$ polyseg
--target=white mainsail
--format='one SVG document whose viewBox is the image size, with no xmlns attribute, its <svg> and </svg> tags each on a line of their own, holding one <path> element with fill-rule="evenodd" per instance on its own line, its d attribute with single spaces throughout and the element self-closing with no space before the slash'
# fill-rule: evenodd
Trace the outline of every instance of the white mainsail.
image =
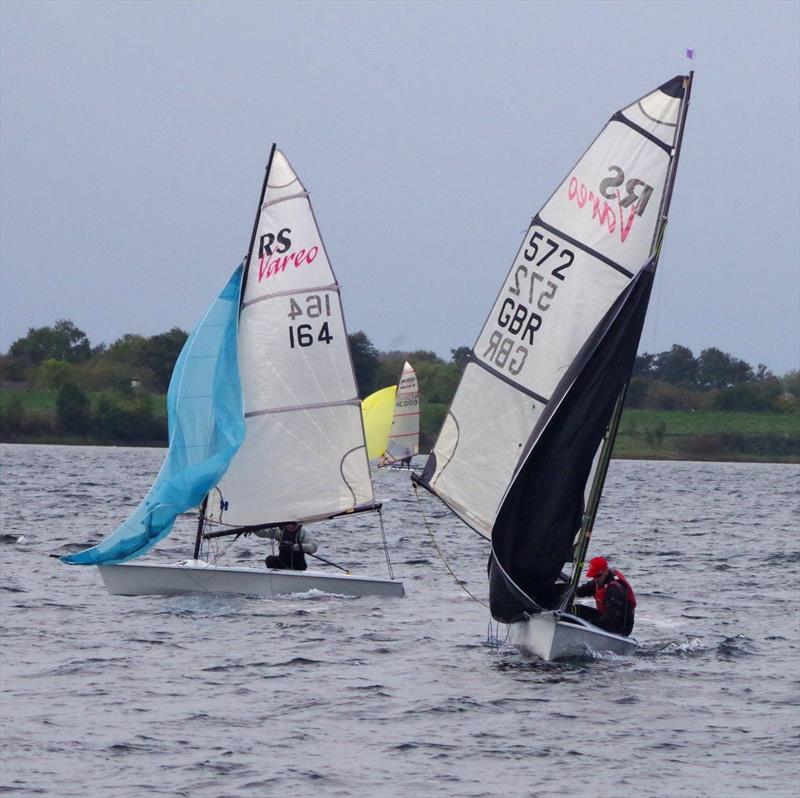
<svg viewBox="0 0 800 798">
<path fill-rule="evenodd" d="M 432 465 L 426 468 L 425 481 L 462 519 L 487 538 L 524 447 L 553 390 L 596 325 L 651 254 L 661 219 L 661 206 L 675 142 L 682 84 L 678 77 L 615 114 L 533 220 L 473 350 L 473 360 L 467 366 L 434 449 Z"/>
<path fill-rule="evenodd" d="M 405 362 L 397 388 L 393 418 L 386 450 L 389 459 L 395 461 L 417 454 L 419 450 L 419 435 L 420 397 L 416 372 L 409 363 Z"/>
<path fill-rule="evenodd" d="M 257 224 L 244 288 L 239 330 L 239 357 L 246 423 L 245 440 L 217 488 L 209 494 L 208 519 L 228 525 L 244 526 L 293 520 L 307 521 L 345 512 L 374 500 L 361 417 L 361 411 L 337 283 L 320 237 L 307 192 L 282 152 L 276 149 L 271 162 L 266 189 Z"/>
</svg>

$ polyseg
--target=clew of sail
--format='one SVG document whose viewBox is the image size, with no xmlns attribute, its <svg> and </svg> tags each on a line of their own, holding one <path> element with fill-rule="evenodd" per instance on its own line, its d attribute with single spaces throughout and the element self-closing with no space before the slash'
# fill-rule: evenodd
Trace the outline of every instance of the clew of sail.
<svg viewBox="0 0 800 798">
<path fill-rule="evenodd" d="M 652 253 L 662 219 L 661 209 L 673 157 L 686 78 L 678 76 L 615 114 L 533 219 L 475 345 L 433 451 L 418 481 L 440 498 L 470 526 L 488 538 L 504 496 L 531 435 L 566 372 L 593 331 Z"/>
<path fill-rule="evenodd" d="M 281 151 L 273 151 L 265 192 L 257 220 L 243 290 L 239 335 L 239 361 L 244 400 L 246 437 L 220 484 L 209 496 L 207 516 L 212 521 L 237 527 L 292 520 L 305 521 L 323 518 L 374 503 L 358 396 L 337 283 L 318 230 L 307 191 Z"/>
<path fill-rule="evenodd" d="M 392 385 L 371 394 L 362 401 L 362 415 L 369 460 L 376 459 L 385 452 L 391 429 L 395 406 L 395 398 L 398 386 Z"/>
<path fill-rule="evenodd" d="M 419 435 L 420 397 L 416 372 L 409 363 L 405 361 L 403 370 L 397 388 L 392 424 L 386 448 L 387 459 L 397 461 L 417 454 L 419 450 Z"/>
<path fill-rule="evenodd" d="M 133 513 L 118 529 L 94 547 L 61 558 L 64 563 L 85 565 L 121 563 L 144 554 L 169 533 L 178 515 L 200 504 L 206 494 L 219 480 L 241 444 L 244 436 L 242 397 L 237 365 L 237 327 L 243 264 L 236 271 L 186 342 L 174 368 L 167 396 L 169 432 L 169 449 L 163 465 L 151 489 Z"/>
<path fill-rule="evenodd" d="M 490 608 L 494 618 L 507 622 L 517 619 L 521 612 L 558 606 L 562 587 L 554 587 L 564 563 L 571 559 L 573 542 L 584 512 L 584 490 L 599 446 L 607 430 L 616 402 L 632 372 L 655 272 L 655 260 L 651 259 L 634 277 L 594 330 L 553 392 L 524 449 L 517 469 L 499 510 L 492 533 L 492 559 L 490 577 Z"/>
</svg>

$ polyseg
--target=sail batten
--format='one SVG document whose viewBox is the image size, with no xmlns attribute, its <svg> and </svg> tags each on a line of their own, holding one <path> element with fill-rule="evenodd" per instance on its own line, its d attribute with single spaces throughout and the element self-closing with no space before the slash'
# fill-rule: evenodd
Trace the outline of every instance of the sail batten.
<svg viewBox="0 0 800 798">
<path fill-rule="evenodd" d="M 569 244 L 582 250 L 600 262 L 619 272 L 629 278 L 633 277 L 634 273 L 620 264 L 612 260 L 596 250 L 592 249 L 580 241 L 570 236 L 565 232 L 545 223 L 538 214 L 533 221 L 541 227 L 560 237 Z"/>
<path fill-rule="evenodd" d="M 262 415 L 269 414 L 292 412 L 299 412 L 326 407 L 335 407 L 351 405 L 360 406 L 361 402 L 357 397 L 347 400 L 342 400 L 333 402 L 297 405 L 260 410 L 249 411 L 245 413 L 245 418 Z"/>
<path fill-rule="evenodd" d="M 511 386 L 520 392 L 543 404 L 547 403 L 549 399 L 528 388 L 523 384 L 516 381 L 484 362 L 473 356 L 472 361 L 476 366 L 484 370 L 497 379 Z"/>
<path fill-rule="evenodd" d="M 627 117 L 622 112 L 618 112 L 612 119 L 615 121 L 627 126 L 632 130 L 664 150 L 666 153 L 671 154 L 672 149 L 671 145 L 644 129 Z M 647 117 L 658 124 L 664 124 L 657 120 Z M 669 126 L 675 127 L 674 123 Z"/>
</svg>

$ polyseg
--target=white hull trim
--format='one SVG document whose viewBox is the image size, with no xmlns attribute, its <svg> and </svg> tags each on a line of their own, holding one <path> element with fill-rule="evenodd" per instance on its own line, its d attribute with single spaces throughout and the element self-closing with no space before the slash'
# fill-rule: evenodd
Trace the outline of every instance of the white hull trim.
<svg viewBox="0 0 800 798">
<path fill-rule="evenodd" d="M 590 657 L 594 654 L 612 653 L 622 655 L 631 654 L 638 646 L 638 642 L 633 638 L 614 634 L 606 631 L 572 615 L 568 615 L 572 622 L 561 620 L 565 615 L 557 617 L 555 613 L 547 612 L 530 616 L 527 620 L 510 624 L 509 639 L 517 648 L 537 656 L 546 661 L 551 661 L 571 658 Z"/>
<path fill-rule="evenodd" d="M 274 596 L 317 590 L 328 593 L 352 596 L 381 596 L 404 597 L 404 587 L 401 581 L 310 571 L 271 570 L 236 567 L 219 567 L 193 561 L 185 565 L 139 564 L 101 565 L 97 567 L 109 593 L 113 595 L 183 595 L 208 593 Z"/>
</svg>

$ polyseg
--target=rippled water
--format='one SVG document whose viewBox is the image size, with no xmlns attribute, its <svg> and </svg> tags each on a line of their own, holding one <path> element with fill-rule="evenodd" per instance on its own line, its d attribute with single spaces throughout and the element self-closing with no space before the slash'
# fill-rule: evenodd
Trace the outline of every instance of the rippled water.
<svg viewBox="0 0 800 798">
<path fill-rule="evenodd" d="M 799 470 L 798 466 L 613 461 L 591 551 L 608 555 L 629 577 L 640 599 L 635 633 L 643 645 L 633 657 L 550 665 L 523 657 L 507 644 L 495 652 L 486 644 L 488 613 L 454 583 L 430 542 L 406 473 L 378 472 L 375 492 L 388 501 L 384 514 L 395 570 L 406 584 L 406 599 L 344 598 L 316 593 L 273 600 L 237 597 L 110 597 L 94 568 L 68 567 L 47 556 L 65 545 L 95 540 L 115 527 L 146 491 L 164 455 L 164 450 L 3 445 L 0 607 L 2 614 L 0 790 L 9 795 L 108 796 L 552 796 L 616 793 L 634 796 L 797 796 L 800 771 Z M 471 591 L 486 599 L 486 544 L 426 495 L 420 498 L 449 564 Z M 376 528 L 367 514 L 315 529 L 322 554 L 365 574 L 384 576 L 386 567 Z M 188 516 L 153 556 L 172 562 L 190 556 L 194 522 Z M 225 552 L 230 561 L 264 558 L 266 543 L 249 539 Z"/>
</svg>

